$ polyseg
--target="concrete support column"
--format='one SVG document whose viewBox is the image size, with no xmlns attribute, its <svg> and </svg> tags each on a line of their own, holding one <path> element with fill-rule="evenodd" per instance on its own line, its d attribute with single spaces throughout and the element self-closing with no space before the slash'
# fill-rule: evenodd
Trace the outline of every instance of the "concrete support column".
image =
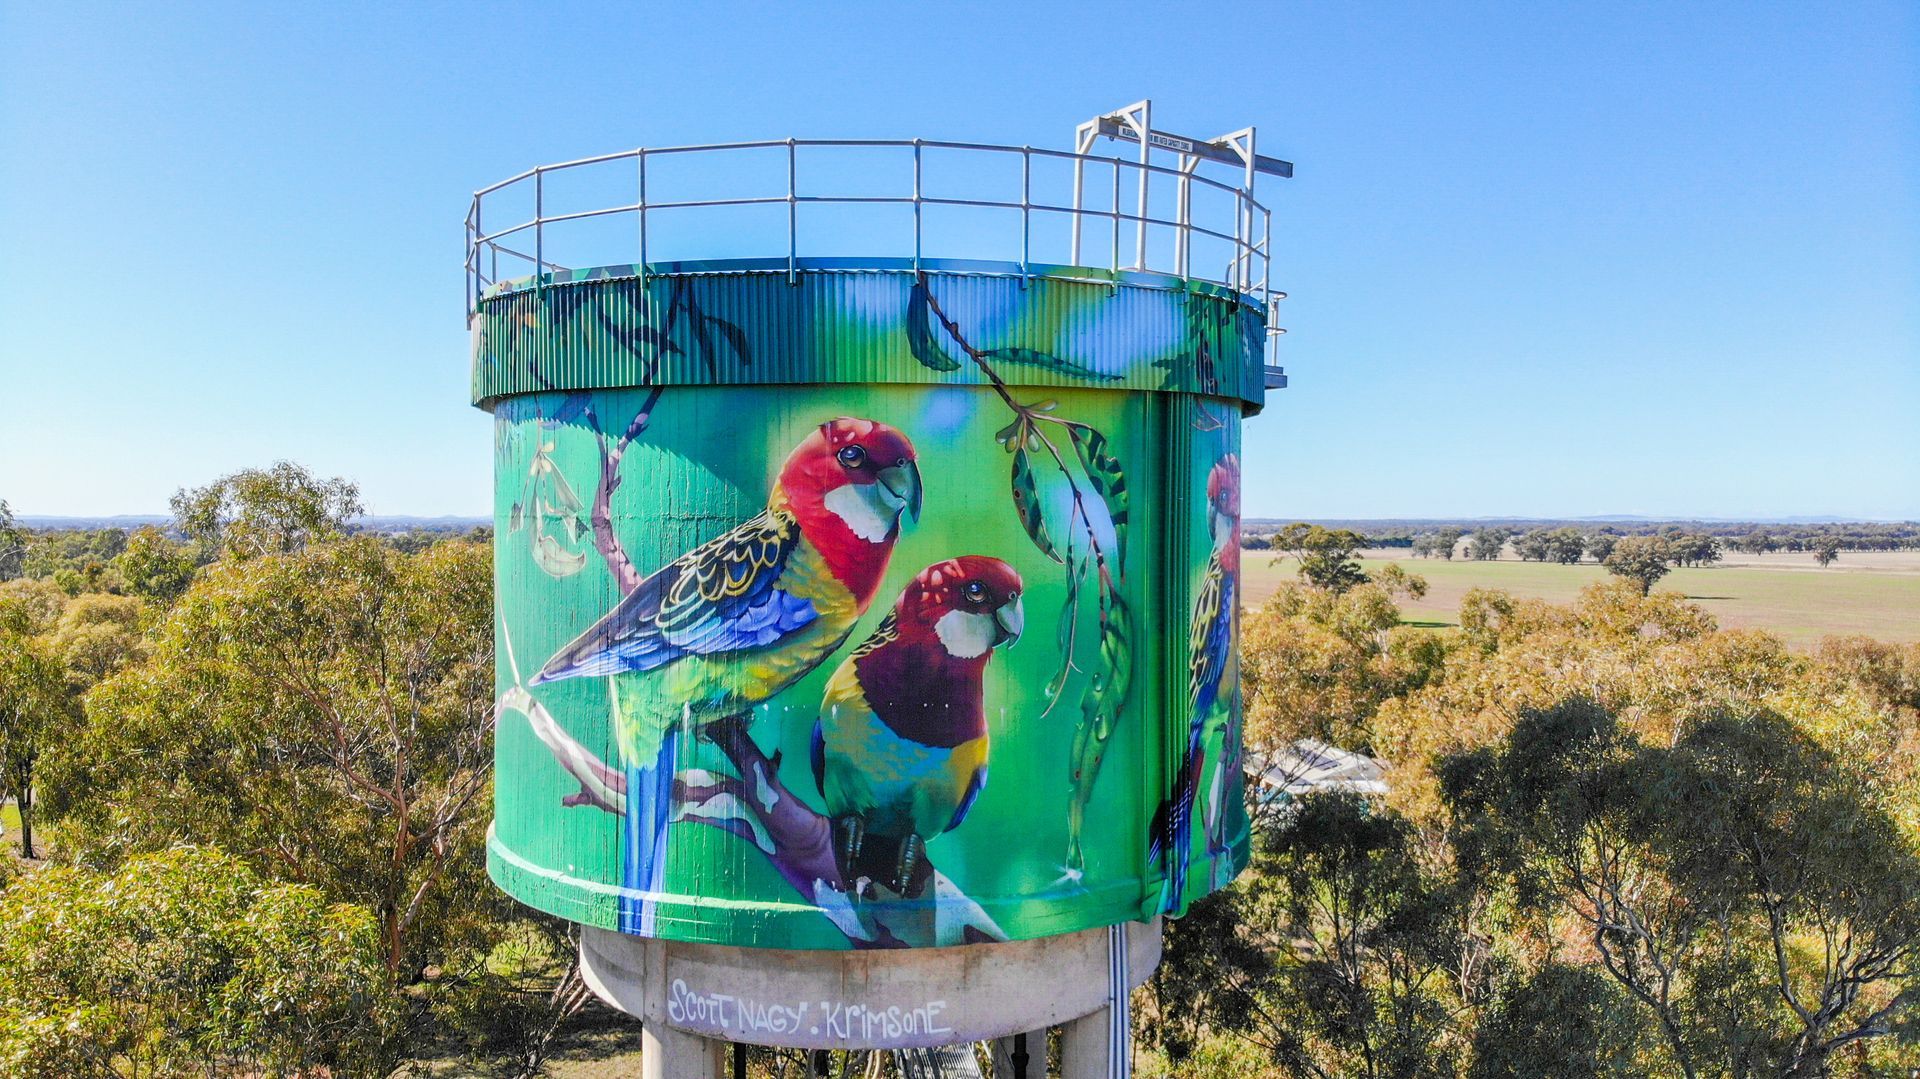
<svg viewBox="0 0 1920 1079">
<path fill-rule="evenodd" d="M 1061 1025 L 1061 1079 L 1110 1079 L 1114 1062 L 1110 1058 L 1110 1039 L 1111 1007 L 1104 1007 Z"/>
<path fill-rule="evenodd" d="M 1046 1079 L 1048 1036 L 1049 1032 L 1046 1027 L 1019 1035 L 1011 1035 L 993 1040 L 991 1053 L 994 1079 Z M 1023 1072 L 1016 1060 L 1016 1040 L 1024 1036 L 1026 1058 Z"/>
<path fill-rule="evenodd" d="M 644 1022 L 642 1029 L 642 1079 L 719 1079 L 728 1073 L 725 1058 L 726 1043 L 677 1030 L 661 1022 Z"/>
</svg>

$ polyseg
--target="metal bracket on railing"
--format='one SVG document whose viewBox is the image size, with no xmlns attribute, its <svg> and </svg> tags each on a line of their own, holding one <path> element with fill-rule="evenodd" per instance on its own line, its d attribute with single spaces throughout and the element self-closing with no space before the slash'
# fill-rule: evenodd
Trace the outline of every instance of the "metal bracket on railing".
<svg viewBox="0 0 1920 1079">
<path fill-rule="evenodd" d="M 1144 100 L 1077 125 L 1075 135 L 1075 154 L 1088 155 L 1099 136 L 1134 143 L 1140 147 L 1140 182 L 1134 267 L 1146 268 L 1151 150 L 1162 149 L 1178 155 L 1175 226 L 1175 267 L 1179 276 L 1191 274 L 1191 178 L 1204 160 L 1239 165 L 1243 174 L 1235 210 L 1234 261 L 1226 278 L 1240 291 L 1250 291 L 1252 274 L 1255 176 L 1264 173 L 1290 179 L 1293 174 L 1293 163 L 1260 155 L 1255 151 L 1255 128 L 1249 127 L 1210 139 L 1194 139 L 1151 128 L 1151 100 Z M 1080 161 L 1075 161 L 1072 252 L 1078 259 L 1084 173 Z M 1118 214 L 1117 194 L 1113 209 Z"/>
</svg>

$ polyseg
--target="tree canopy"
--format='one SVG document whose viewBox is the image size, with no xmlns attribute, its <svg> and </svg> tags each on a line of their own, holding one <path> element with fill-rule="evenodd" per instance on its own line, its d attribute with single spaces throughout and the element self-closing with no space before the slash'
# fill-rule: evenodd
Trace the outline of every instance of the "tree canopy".
<svg viewBox="0 0 1920 1079">
<path fill-rule="evenodd" d="M 247 469 L 228 474 L 203 487 L 179 490 L 170 500 L 177 527 L 199 546 L 204 561 L 219 557 L 246 559 L 268 554 L 297 552 L 310 543 L 345 534 L 349 520 L 365 512 L 357 485 L 339 477 L 321 480 L 301 466 L 283 460 L 266 469 Z"/>
<path fill-rule="evenodd" d="M 21 877 L 0 896 L 0 1078 L 308 1075 L 383 1076 L 393 1065 L 402 1004 L 384 970 L 377 925 L 363 909 L 329 902 L 317 889 L 263 879 L 237 860 L 206 849 L 182 848 L 134 857 L 113 873 L 78 867 L 54 867 Z"/>
<path fill-rule="evenodd" d="M 1365 543 L 1365 537 L 1349 530 L 1325 528 L 1321 526 L 1296 523 L 1286 526 L 1272 537 L 1272 546 L 1297 560 L 1297 575 L 1312 585 L 1335 592 L 1343 592 L 1369 580 L 1354 556 Z"/>
</svg>

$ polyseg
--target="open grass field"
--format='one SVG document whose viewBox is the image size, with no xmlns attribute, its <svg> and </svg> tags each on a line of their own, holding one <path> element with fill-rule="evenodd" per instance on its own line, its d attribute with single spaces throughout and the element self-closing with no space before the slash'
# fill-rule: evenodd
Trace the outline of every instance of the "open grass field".
<svg viewBox="0 0 1920 1079">
<path fill-rule="evenodd" d="M 1805 650 L 1827 634 L 1861 634 L 1891 642 L 1920 642 L 1920 551 L 1846 553 L 1828 570 L 1817 567 L 1809 554 L 1779 553 L 1758 558 L 1739 556 L 1709 568 L 1673 570 L 1655 589 L 1679 591 L 1711 612 L 1725 628 L 1761 628 L 1780 635 L 1793 648 Z M 1395 562 L 1428 580 L 1430 588 L 1423 600 L 1402 602 L 1403 618 L 1412 624 L 1455 626 L 1461 597 L 1472 587 L 1488 587 L 1554 602 L 1570 602 L 1584 586 L 1609 577 L 1599 565 L 1563 566 L 1505 559 L 1489 562 L 1413 558 L 1403 550 L 1381 549 L 1364 552 L 1363 567 Z M 1295 571 L 1290 559 L 1274 564 L 1272 552 L 1248 550 L 1243 555 L 1247 602 L 1256 607 Z"/>
</svg>

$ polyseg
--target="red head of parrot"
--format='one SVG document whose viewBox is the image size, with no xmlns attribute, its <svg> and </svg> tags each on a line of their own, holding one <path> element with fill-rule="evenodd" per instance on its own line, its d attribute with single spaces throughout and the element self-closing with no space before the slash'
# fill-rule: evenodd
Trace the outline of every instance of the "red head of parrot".
<svg viewBox="0 0 1920 1079">
<path fill-rule="evenodd" d="M 1237 568 L 1239 560 L 1241 511 L 1239 462 L 1235 454 L 1225 454 L 1211 469 L 1207 482 L 1209 532 L 1213 539 L 1216 550 L 1221 552 L 1223 562 L 1231 568 Z"/>
<path fill-rule="evenodd" d="M 929 745 L 952 746 L 985 733 L 983 674 L 993 649 L 1014 642 L 1024 628 L 1021 579 L 1009 564 L 992 557 L 967 555 L 936 563 L 921 571 L 901 593 L 885 628 L 852 658 L 861 691 L 876 714 L 898 734 Z"/>
<path fill-rule="evenodd" d="M 819 551 L 836 577 L 854 593 L 863 610 L 883 574 L 903 512 L 918 520 L 923 494 L 914 446 L 903 433 L 877 420 L 843 417 L 823 423 L 799 443 L 780 470 L 777 487 L 807 540 Z"/>
</svg>

